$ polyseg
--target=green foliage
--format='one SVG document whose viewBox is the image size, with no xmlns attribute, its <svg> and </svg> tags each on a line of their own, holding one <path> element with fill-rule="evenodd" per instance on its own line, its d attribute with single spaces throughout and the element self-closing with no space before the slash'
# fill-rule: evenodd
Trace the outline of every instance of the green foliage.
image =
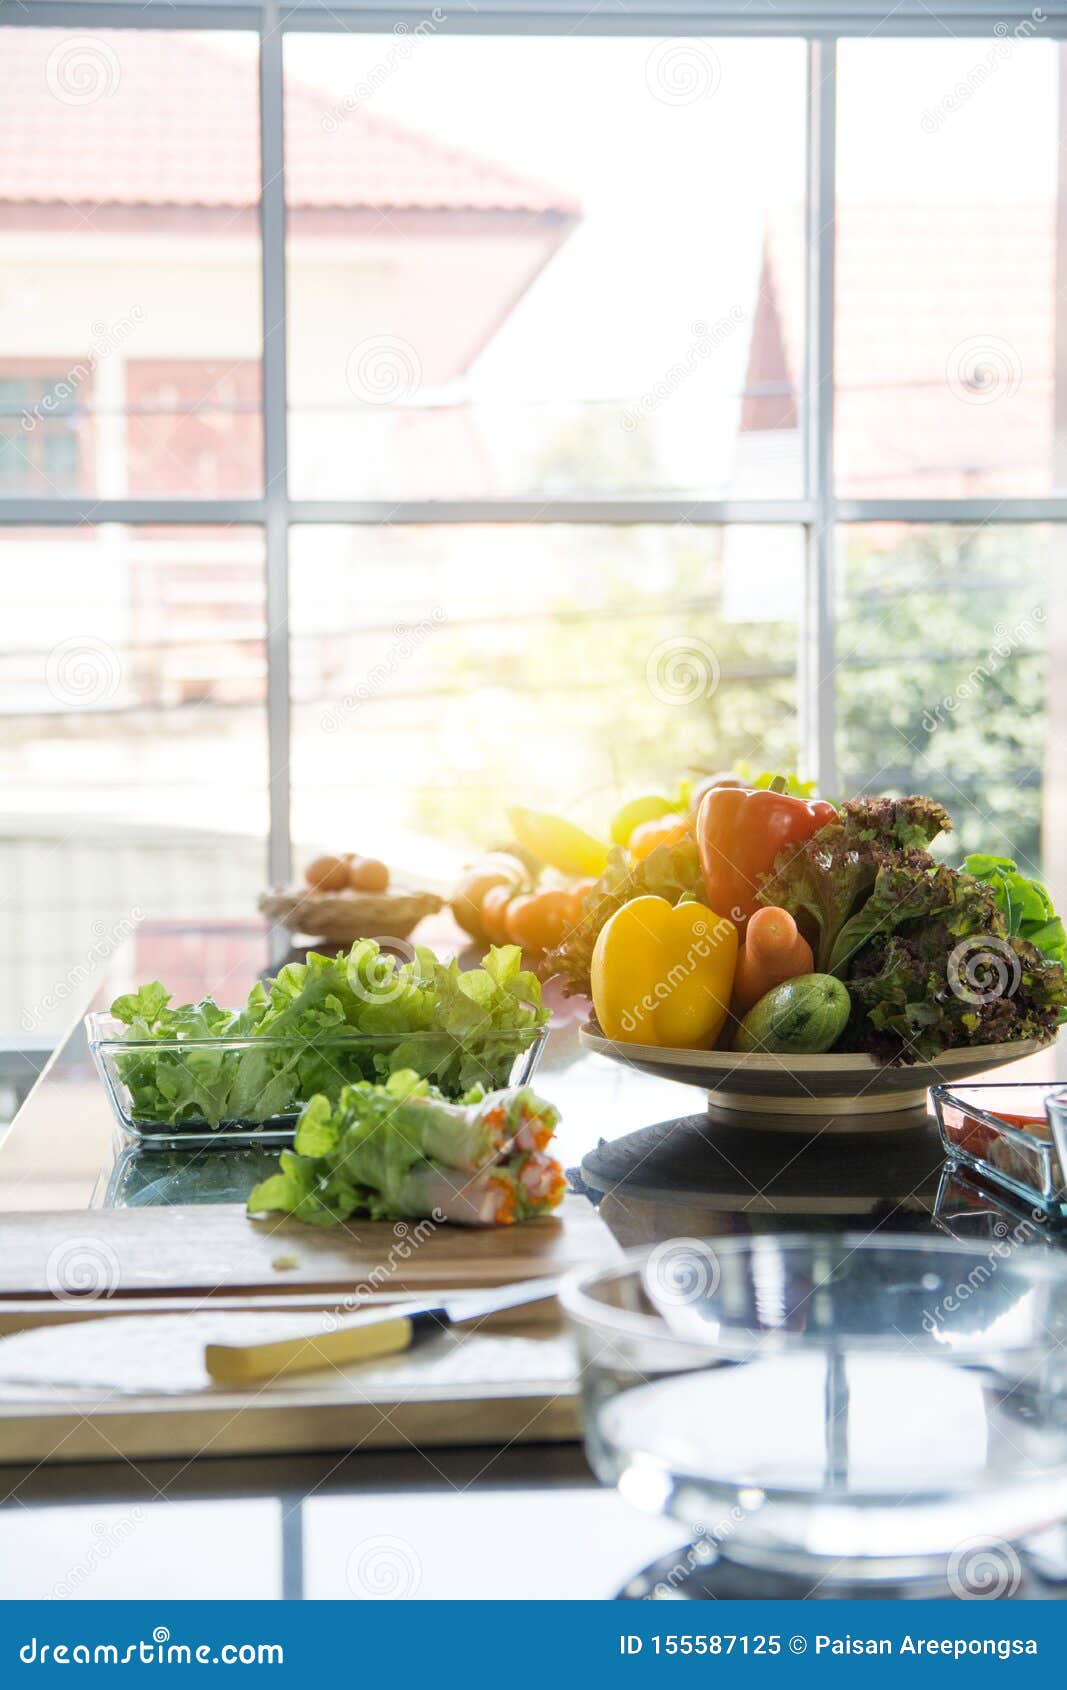
<svg viewBox="0 0 1067 1690">
<path fill-rule="evenodd" d="M 842 794 L 922 792 L 938 798 L 953 816 L 952 862 L 973 851 L 1004 851 L 1033 873 L 1040 865 L 1041 779 L 1045 725 L 1045 538 L 1040 530 L 982 527 L 912 529 L 887 544 L 882 529 L 847 530 L 837 637 L 839 774 Z"/>
</svg>

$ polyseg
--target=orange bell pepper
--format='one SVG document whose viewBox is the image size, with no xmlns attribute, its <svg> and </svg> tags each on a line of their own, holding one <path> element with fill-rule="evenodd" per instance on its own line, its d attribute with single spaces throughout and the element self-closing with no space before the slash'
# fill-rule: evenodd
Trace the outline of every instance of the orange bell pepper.
<svg viewBox="0 0 1067 1690">
<path fill-rule="evenodd" d="M 762 879 L 769 874 L 779 853 L 806 842 L 820 829 L 837 818 L 834 806 L 826 801 L 796 798 L 772 787 L 763 789 L 717 787 L 706 792 L 698 810 L 696 832 L 703 879 L 711 907 L 728 915 L 742 930 L 757 906 L 757 896 Z"/>
</svg>

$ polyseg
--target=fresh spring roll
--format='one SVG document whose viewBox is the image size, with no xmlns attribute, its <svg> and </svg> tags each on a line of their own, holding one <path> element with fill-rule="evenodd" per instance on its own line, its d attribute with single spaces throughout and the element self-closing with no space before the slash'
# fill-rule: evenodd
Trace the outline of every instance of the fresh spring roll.
<svg viewBox="0 0 1067 1690">
<path fill-rule="evenodd" d="M 558 1120 L 557 1112 L 526 1087 L 499 1091 L 467 1106 L 450 1103 L 415 1073 L 407 1070 L 393 1074 L 383 1083 L 359 1082 L 343 1088 L 335 1105 L 321 1093 L 305 1104 L 296 1128 L 293 1153 L 283 1152 L 279 1172 L 258 1185 L 249 1198 L 250 1212 L 288 1212 L 322 1225 L 364 1212 L 376 1218 L 435 1216 L 473 1226 L 504 1225 L 556 1207 L 566 1186 L 561 1169 L 544 1151 Z"/>
<path fill-rule="evenodd" d="M 520 1154 L 465 1178 L 457 1171 L 425 1163 L 412 1167 L 397 1195 L 403 1213 L 438 1217 L 455 1224 L 484 1227 L 505 1225 L 547 1212 L 559 1205 L 566 1190 L 566 1179 L 560 1164 L 542 1153 Z"/>
<path fill-rule="evenodd" d="M 395 1105 L 389 1117 L 389 1127 L 406 1138 L 412 1149 L 436 1165 L 471 1173 L 515 1150 L 529 1152 L 543 1149 L 551 1138 L 559 1119 L 558 1112 L 527 1087 L 491 1092 L 480 1102 L 468 1105 L 453 1104 L 428 1096 L 414 1095 Z"/>
</svg>

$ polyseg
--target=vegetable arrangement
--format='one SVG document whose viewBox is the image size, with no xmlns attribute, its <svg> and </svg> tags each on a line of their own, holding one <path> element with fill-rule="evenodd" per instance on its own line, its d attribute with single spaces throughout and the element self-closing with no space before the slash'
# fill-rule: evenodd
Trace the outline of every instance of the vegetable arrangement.
<svg viewBox="0 0 1067 1690">
<path fill-rule="evenodd" d="M 975 854 L 958 871 L 932 857 L 929 846 L 952 825 L 944 808 L 928 797 L 856 800 L 833 806 L 783 778 L 762 777 L 750 786 L 726 776 L 705 784 L 697 810 L 646 852 L 641 851 L 640 830 L 672 818 L 655 814 L 636 822 L 628 848 L 617 843 L 585 899 L 581 916 L 546 961 L 541 973 L 561 976 L 564 991 L 591 994 L 600 1026 L 609 1037 L 656 1045 L 804 1054 L 833 1050 L 868 1053 L 884 1063 L 926 1061 L 951 1048 L 1050 1038 L 1067 1014 L 1067 937 L 1044 886 L 1022 874 L 1012 860 Z"/>
<path fill-rule="evenodd" d="M 309 952 L 306 964 L 288 963 L 273 979 L 255 985 L 243 1010 L 221 1008 L 210 999 L 173 1008 L 165 988 L 156 981 L 114 1001 L 110 1012 L 141 1047 L 117 1054 L 116 1073 L 129 1090 L 135 1120 L 168 1125 L 237 1121 L 258 1122 L 293 1113 L 316 1094 L 335 1104 L 349 1082 L 380 1081 L 403 1069 L 434 1080 L 444 1096 L 463 1096 L 474 1084 L 505 1084 L 516 1055 L 529 1048 L 548 1018 L 537 977 L 525 970 L 516 947 L 491 948 L 480 968 L 464 972 L 421 947 L 410 961 L 400 962 L 368 938 L 337 957 Z"/>
<path fill-rule="evenodd" d="M 297 1127 L 293 1152 L 282 1151 L 279 1171 L 256 1187 L 248 1198 L 249 1213 L 284 1212 L 315 1225 L 334 1225 L 356 1214 L 391 1220 L 422 1216 L 474 1226 L 504 1225 L 550 1211 L 561 1202 L 566 1184 L 562 1169 L 545 1151 L 559 1119 L 556 1111 L 527 1088 L 489 1092 L 476 1088 L 460 1103 L 451 1102 L 413 1071 L 399 1071 L 382 1084 L 359 1083 L 344 1088 L 335 1102 L 317 1095 L 305 1107 Z"/>
</svg>

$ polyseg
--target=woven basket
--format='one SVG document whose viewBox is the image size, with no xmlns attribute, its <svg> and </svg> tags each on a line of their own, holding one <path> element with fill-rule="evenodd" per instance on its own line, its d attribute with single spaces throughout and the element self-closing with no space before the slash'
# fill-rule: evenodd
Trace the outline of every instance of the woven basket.
<svg viewBox="0 0 1067 1690">
<path fill-rule="evenodd" d="M 291 932 L 345 946 L 363 937 L 406 939 L 426 916 L 436 913 L 443 907 L 443 900 L 435 894 L 421 891 L 388 891 L 381 893 L 368 893 L 351 890 L 323 892 L 304 886 L 276 886 L 259 896 L 258 908 L 270 920 L 279 923 Z"/>
</svg>

